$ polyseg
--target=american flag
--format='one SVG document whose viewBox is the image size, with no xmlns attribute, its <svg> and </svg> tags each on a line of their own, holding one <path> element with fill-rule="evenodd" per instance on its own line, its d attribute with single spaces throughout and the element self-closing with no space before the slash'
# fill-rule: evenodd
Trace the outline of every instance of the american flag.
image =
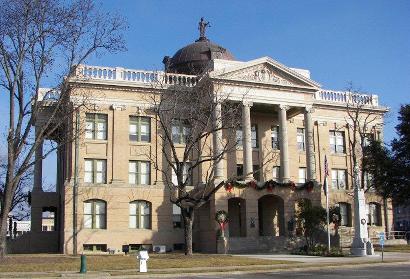
<svg viewBox="0 0 410 279">
<path fill-rule="evenodd" d="M 328 191 L 327 178 L 329 175 L 328 163 L 326 155 L 325 154 L 324 165 L 324 183 L 323 188 L 325 189 L 323 189 L 326 196 L 327 196 Z"/>
</svg>

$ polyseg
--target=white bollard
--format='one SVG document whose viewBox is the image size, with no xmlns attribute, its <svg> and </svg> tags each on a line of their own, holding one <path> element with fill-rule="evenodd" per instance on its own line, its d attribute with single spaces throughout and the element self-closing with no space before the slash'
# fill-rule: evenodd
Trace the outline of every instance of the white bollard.
<svg viewBox="0 0 410 279">
<path fill-rule="evenodd" d="M 142 250 L 144 251 L 139 251 L 137 254 L 137 258 L 139 261 L 139 272 L 147 272 L 147 260 L 149 259 L 148 252 L 149 251 Z"/>
</svg>

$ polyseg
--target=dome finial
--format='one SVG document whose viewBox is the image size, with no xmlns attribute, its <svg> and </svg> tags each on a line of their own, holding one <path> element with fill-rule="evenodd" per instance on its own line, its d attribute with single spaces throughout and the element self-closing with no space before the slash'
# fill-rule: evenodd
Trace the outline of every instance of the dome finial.
<svg viewBox="0 0 410 279">
<path fill-rule="evenodd" d="M 206 22 L 202 16 L 199 23 L 198 22 L 198 27 L 200 34 L 199 41 L 202 40 L 206 40 L 205 32 L 207 27 L 211 27 L 210 22 Z"/>
</svg>

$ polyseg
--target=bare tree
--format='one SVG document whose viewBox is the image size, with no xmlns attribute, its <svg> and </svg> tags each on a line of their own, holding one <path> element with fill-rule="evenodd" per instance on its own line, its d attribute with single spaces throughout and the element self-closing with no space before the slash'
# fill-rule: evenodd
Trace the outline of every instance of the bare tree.
<svg viewBox="0 0 410 279">
<path fill-rule="evenodd" d="M 218 86 L 203 79 L 195 86 L 184 85 L 167 87 L 162 84 L 156 86 L 156 93 L 149 99 L 158 128 L 157 134 L 160 144 L 160 151 L 158 156 L 148 155 L 155 169 L 161 173 L 171 194 L 170 201 L 180 208 L 184 223 L 185 255 L 192 255 L 192 229 L 194 221 L 195 211 L 208 202 L 217 191 L 226 184 L 227 180 L 241 179 L 253 174 L 248 172 L 242 176 L 230 175 L 223 181 L 220 164 L 229 152 L 235 152 L 237 145 L 236 132 L 241 124 L 241 116 L 242 102 L 234 102 L 229 100 L 229 94 L 223 94 Z"/>
<path fill-rule="evenodd" d="M 70 95 L 71 90 L 74 85 L 68 83 L 64 77 L 69 76 L 76 71 L 76 66 L 100 51 L 119 51 L 125 48 L 121 33 L 125 27 L 123 18 L 101 12 L 94 4 L 92 0 L 78 0 L 69 2 L 60 0 L 23 0 L 9 1 L 1 0 L 0 37 L 0 85 L 7 97 L 9 109 L 7 139 L 7 165 L 0 219 L 0 258 L 6 254 L 6 232 L 7 216 L 10 212 L 15 195 L 22 178 L 35 164 L 34 153 L 44 140 L 55 137 L 60 144 L 66 144 L 73 139 L 72 126 L 71 120 L 74 112 L 78 111 L 83 104 L 71 102 Z M 56 147 L 48 149 L 42 156 L 41 160 L 54 151 Z M 48 84 L 51 89 L 46 92 L 41 92 L 40 87 Z M 32 127 L 41 120 L 43 125 L 37 126 L 34 134 Z M 42 119 L 44 112 L 48 116 Z"/>
<path fill-rule="evenodd" d="M 377 136 L 377 129 L 380 129 L 383 122 L 383 112 L 375 111 L 372 107 L 372 100 L 370 95 L 365 95 L 357 90 L 351 85 L 348 89 L 348 97 L 349 99 L 346 108 L 347 118 L 346 116 L 346 121 L 348 129 L 348 133 L 347 137 L 349 146 L 350 157 L 352 161 L 352 167 L 356 166 L 356 165 L 360 167 L 360 188 L 364 188 L 365 184 L 365 176 L 364 155 L 366 146 L 370 143 L 371 140 L 375 140 Z M 352 171 L 351 175 L 353 175 Z"/>
<path fill-rule="evenodd" d="M 10 213 L 12 213 L 13 219 L 22 220 L 30 216 L 29 202 L 30 196 L 30 191 L 33 182 L 31 172 L 30 170 L 24 174 L 21 178 L 16 188 L 10 208 Z M 0 165 L 0 203 L 3 203 L 5 186 L 5 181 L 7 166 L 5 158 L 1 158 L 2 163 Z"/>
</svg>

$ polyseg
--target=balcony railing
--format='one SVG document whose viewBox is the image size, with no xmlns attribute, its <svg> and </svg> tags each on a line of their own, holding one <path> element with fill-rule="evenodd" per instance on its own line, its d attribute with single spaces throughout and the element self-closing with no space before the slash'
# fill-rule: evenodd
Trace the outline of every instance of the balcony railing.
<svg viewBox="0 0 410 279">
<path fill-rule="evenodd" d="M 197 76 L 193 75 L 166 73 L 162 71 L 151 71 L 127 69 L 119 67 L 106 67 L 82 65 L 78 65 L 75 78 L 94 80 L 111 81 L 124 82 L 128 82 L 136 84 L 146 84 L 170 86 L 175 85 L 182 85 L 192 87 L 197 84 Z"/>
<path fill-rule="evenodd" d="M 377 95 L 371 95 L 355 93 L 343 91 L 321 90 L 315 93 L 315 99 L 318 101 L 322 101 L 326 103 L 345 104 L 362 105 L 375 107 L 379 106 L 378 97 Z"/>
</svg>

